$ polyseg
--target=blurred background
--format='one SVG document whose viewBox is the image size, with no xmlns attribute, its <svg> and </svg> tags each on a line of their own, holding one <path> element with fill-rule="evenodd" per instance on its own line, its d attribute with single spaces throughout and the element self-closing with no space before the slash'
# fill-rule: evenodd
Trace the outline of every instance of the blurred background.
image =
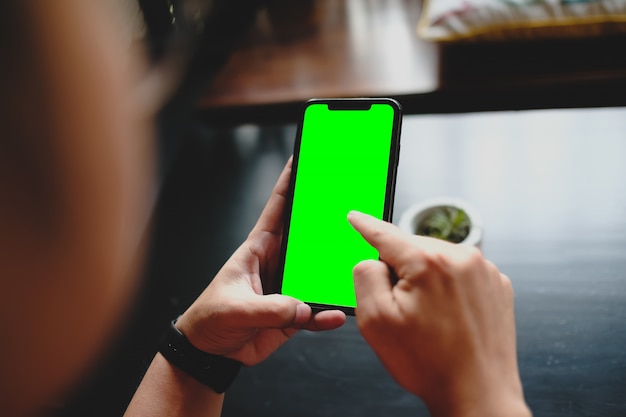
<svg viewBox="0 0 626 417">
<path fill-rule="evenodd" d="M 151 245 L 140 293 L 131 317 L 101 366 L 89 375 L 73 398 L 49 413 L 56 416 L 100 416 L 121 415 L 156 350 L 156 343 L 163 327 L 189 305 L 248 234 L 291 152 L 303 102 L 312 97 L 396 97 L 404 109 L 394 222 L 414 203 L 434 197 L 459 197 L 471 203 L 481 215 L 484 229 L 482 251 L 511 277 L 515 288 L 520 367 L 527 399 L 535 416 L 622 416 L 626 414 L 626 324 L 626 187 L 626 61 L 622 1 L 609 11 L 602 1 L 549 3 L 535 2 L 407 0 L 315 0 L 219 1 L 113 0 L 130 42 L 147 43 L 154 65 L 162 65 L 179 50 L 188 59 L 179 89 L 158 116 L 161 190 L 153 215 Z M 344 328 L 324 334 L 301 333 L 263 364 L 243 370 L 227 396 L 224 416 L 428 415 L 420 401 L 400 389 L 388 376 L 350 319 Z"/>
</svg>

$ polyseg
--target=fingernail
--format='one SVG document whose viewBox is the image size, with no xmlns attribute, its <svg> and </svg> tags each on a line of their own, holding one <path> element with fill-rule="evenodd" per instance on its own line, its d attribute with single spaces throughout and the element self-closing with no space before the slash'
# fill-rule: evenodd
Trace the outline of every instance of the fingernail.
<svg viewBox="0 0 626 417">
<path fill-rule="evenodd" d="M 296 306 L 296 312 L 294 322 L 294 324 L 303 324 L 307 322 L 309 320 L 311 312 L 310 306 L 304 303 L 301 303 Z"/>
</svg>

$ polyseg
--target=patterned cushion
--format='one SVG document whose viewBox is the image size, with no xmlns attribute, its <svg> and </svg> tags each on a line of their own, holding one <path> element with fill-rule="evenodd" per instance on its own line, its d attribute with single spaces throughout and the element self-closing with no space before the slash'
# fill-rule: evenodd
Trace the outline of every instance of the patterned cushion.
<svg viewBox="0 0 626 417">
<path fill-rule="evenodd" d="M 485 40 L 501 40 L 535 38 L 554 38 L 596 36 L 626 32 L 626 0 L 424 0 L 424 7 L 418 27 L 418 34 L 423 38 L 434 41 Z"/>
</svg>

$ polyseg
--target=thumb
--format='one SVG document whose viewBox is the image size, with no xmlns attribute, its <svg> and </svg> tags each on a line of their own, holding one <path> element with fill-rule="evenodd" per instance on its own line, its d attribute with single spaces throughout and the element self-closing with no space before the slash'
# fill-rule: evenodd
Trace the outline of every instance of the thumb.
<svg viewBox="0 0 626 417">
<path fill-rule="evenodd" d="M 357 315 L 362 312 L 368 312 L 391 305 L 392 299 L 392 288 L 391 275 L 388 267 L 384 262 L 373 260 L 367 260 L 361 262 L 354 267 L 353 272 L 356 298 L 357 300 Z"/>
<path fill-rule="evenodd" d="M 296 299 L 278 294 L 272 294 L 270 295 L 254 295 L 248 302 L 246 310 L 248 314 L 245 318 L 245 327 L 254 328 L 281 328 L 294 327 L 308 322 L 312 314 L 310 306 Z"/>
</svg>

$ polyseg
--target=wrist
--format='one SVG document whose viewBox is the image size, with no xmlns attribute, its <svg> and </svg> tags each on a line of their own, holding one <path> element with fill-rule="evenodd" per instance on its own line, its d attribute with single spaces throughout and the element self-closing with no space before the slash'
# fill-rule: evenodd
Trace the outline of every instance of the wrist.
<svg viewBox="0 0 626 417">
<path fill-rule="evenodd" d="M 518 399 L 510 400 L 499 399 L 496 403 L 487 401 L 480 403 L 480 402 L 451 405 L 453 404 L 442 407 L 438 407 L 428 404 L 429 411 L 433 417 L 532 417 L 532 413 L 522 398 Z"/>
<path fill-rule="evenodd" d="M 176 396 L 181 398 L 188 397 L 199 398 L 208 397 L 213 398 L 224 397 L 225 393 L 219 393 L 210 387 L 204 384 L 172 364 L 158 351 L 151 365 L 156 369 L 158 374 L 164 379 L 169 381 L 170 389 Z"/>
<path fill-rule="evenodd" d="M 157 352 L 135 395 L 128 406 L 124 417 L 144 416 L 162 416 L 166 417 L 201 415 L 208 416 L 220 416 L 224 398 L 224 394 L 219 394 L 210 388 L 204 385 L 169 363 L 161 354 Z"/>
<path fill-rule="evenodd" d="M 172 321 L 164 333 L 159 343 L 158 351 L 170 364 L 177 368 L 218 393 L 223 393 L 235 379 L 241 367 L 241 363 L 232 359 L 221 356 L 208 353 L 199 349 L 191 343 L 183 332 L 175 325 L 177 321 Z"/>
<path fill-rule="evenodd" d="M 219 352 L 212 351 L 206 347 L 204 343 L 202 343 L 202 338 L 195 330 L 193 314 L 188 310 L 178 317 L 175 322 L 175 326 L 184 334 L 187 339 L 194 347 L 207 353 L 216 354 Z"/>
<path fill-rule="evenodd" d="M 521 382 L 517 376 L 508 380 L 504 378 L 493 379 L 488 383 L 483 380 L 464 380 L 453 389 L 445 390 L 439 390 L 433 395 L 424 399 L 433 417 L 532 417 L 532 413 L 525 402 Z"/>
<path fill-rule="evenodd" d="M 501 403 L 494 406 L 477 407 L 457 416 L 460 417 L 532 417 L 532 413 L 524 401 L 517 401 L 506 403 Z"/>
<path fill-rule="evenodd" d="M 433 413 L 433 417 L 443 416 L 448 417 L 532 417 L 530 410 L 522 398 L 509 400 L 500 399 L 496 402 L 491 402 L 487 401 L 481 404 L 466 405 L 452 413 L 437 414 Z"/>
</svg>

